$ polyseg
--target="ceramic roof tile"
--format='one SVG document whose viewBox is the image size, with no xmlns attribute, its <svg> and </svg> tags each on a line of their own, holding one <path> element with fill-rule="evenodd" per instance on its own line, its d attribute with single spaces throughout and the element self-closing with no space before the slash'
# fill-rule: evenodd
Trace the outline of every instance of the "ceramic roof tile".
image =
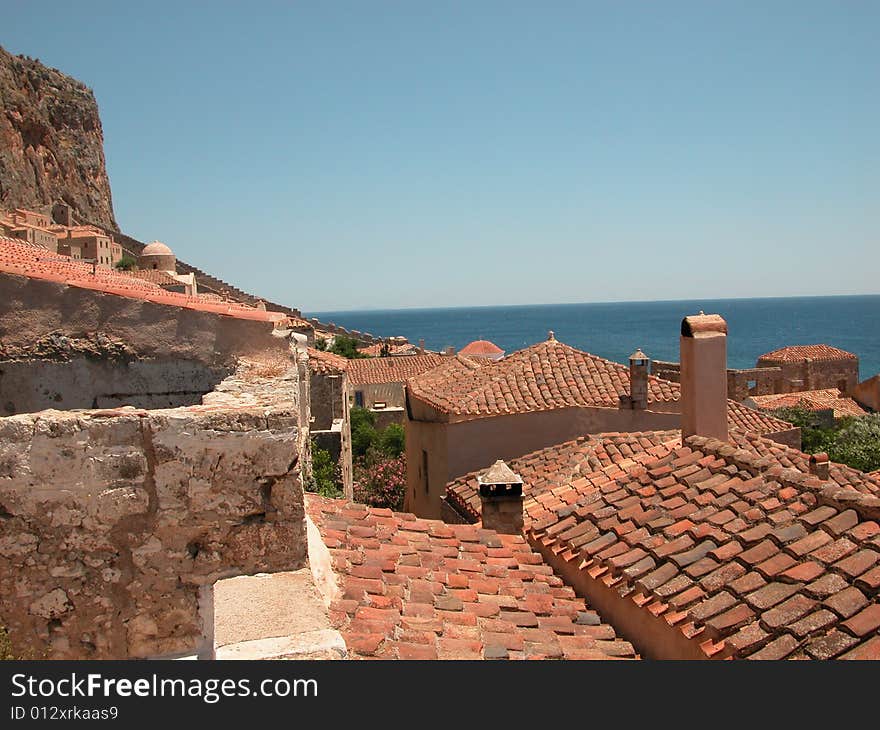
<svg viewBox="0 0 880 730">
<path fill-rule="evenodd" d="M 477 340 L 469 343 L 460 350 L 460 355 L 483 356 L 493 356 L 502 355 L 505 351 L 490 341 L 486 340 Z"/>
<path fill-rule="evenodd" d="M 808 345 L 788 346 L 761 355 L 758 359 L 759 363 L 763 361 L 772 362 L 795 362 L 807 359 L 816 360 L 854 360 L 859 359 L 854 354 L 826 344 Z"/>
<path fill-rule="evenodd" d="M 709 656 L 756 658 L 873 656 L 880 637 L 880 544 L 877 521 L 880 516 L 880 486 L 872 476 L 833 464 L 827 482 L 809 474 L 807 455 L 753 434 L 732 433 L 730 443 L 693 436 L 683 444 L 664 442 L 653 459 L 616 458 L 615 463 L 595 468 L 581 448 L 583 469 L 575 471 L 574 445 L 559 446 L 562 464 L 554 466 L 552 450 L 509 462 L 521 474 L 529 461 L 560 473 L 544 473 L 539 477 L 552 487 L 536 492 L 525 491 L 526 533 L 531 542 L 573 561 L 592 579 L 600 579 L 639 606 L 675 626 Z M 636 527 L 634 520 L 641 514 L 646 518 Z"/>
<path fill-rule="evenodd" d="M 862 416 L 867 413 L 855 400 L 846 396 L 838 388 L 803 391 L 783 394 L 776 394 L 750 397 L 757 407 L 763 410 L 775 410 L 780 408 L 803 407 L 811 411 L 831 409 L 835 418 L 840 418 L 848 416 Z"/>
<path fill-rule="evenodd" d="M 511 354 L 497 361 L 461 356 L 447 359 L 443 366 L 428 370 L 408 380 L 407 387 L 410 394 L 444 413 L 465 417 L 477 417 L 548 410 L 569 407 L 618 407 L 620 396 L 629 393 L 629 369 L 625 366 L 573 348 L 554 339 L 550 339 Z M 792 425 L 782 420 L 735 402 L 728 401 L 728 416 L 731 426 L 760 433 L 776 433 L 793 429 Z M 648 386 L 650 402 L 678 401 L 680 397 L 680 385 L 649 375 Z"/>
<path fill-rule="evenodd" d="M 350 361 L 346 358 L 330 352 L 318 350 L 314 348 L 308 348 L 309 364 L 310 370 L 317 373 L 326 374 L 338 374 L 346 371 Z"/>
<path fill-rule="evenodd" d="M 0 237 L 0 272 L 60 283 L 70 286 L 167 305 L 224 315 L 240 319 L 271 322 L 279 326 L 311 326 L 302 320 L 290 317 L 282 313 L 263 310 L 236 302 L 221 302 L 213 298 L 167 291 L 152 282 L 135 277 L 125 272 L 84 262 L 9 238 Z"/>
<path fill-rule="evenodd" d="M 345 640 L 352 658 L 409 659 L 527 659 L 532 658 L 611 659 L 636 657 L 632 644 L 623 640 L 543 562 L 522 536 L 504 535 L 470 525 L 454 525 L 310 494 L 306 496 L 306 509 L 328 547 L 341 595 L 330 606 L 330 618 Z"/>
<path fill-rule="evenodd" d="M 447 358 L 437 354 L 425 354 L 423 355 L 361 358 L 350 360 L 348 368 L 351 385 L 359 385 L 389 383 L 403 383 L 409 378 L 441 365 Z"/>
</svg>

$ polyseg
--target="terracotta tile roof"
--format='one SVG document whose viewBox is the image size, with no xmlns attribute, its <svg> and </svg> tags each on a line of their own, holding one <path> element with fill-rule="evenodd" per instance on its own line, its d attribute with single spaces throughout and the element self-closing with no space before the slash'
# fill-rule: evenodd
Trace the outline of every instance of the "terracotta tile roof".
<svg viewBox="0 0 880 730">
<path fill-rule="evenodd" d="M 396 345 L 388 345 L 388 356 L 399 356 L 420 354 L 420 350 L 417 346 L 410 343 Z M 383 346 L 380 342 L 369 346 L 357 348 L 359 353 L 374 357 L 378 357 L 382 356 L 382 348 Z"/>
<path fill-rule="evenodd" d="M 305 506 L 328 548 L 342 593 L 330 606 L 330 620 L 343 636 L 353 658 L 416 659 L 564 658 L 573 659 L 598 659 L 635 657 L 631 643 L 618 639 L 614 631 L 548 567 L 520 535 L 503 535 L 471 525 L 455 525 L 308 494 Z"/>
<path fill-rule="evenodd" d="M 728 400 L 728 423 L 730 428 L 737 429 L 741 431 L 762 434 L 776 434 L 796 428 L 790 423 L 764 412 L 750 408 L 745 405 L 732 400 Z"/>
<path fill-rule="evenodd" d="M 338 374 L 346 371 L 350 361 L 346 358 L 327 351 L 323 351 L 312 348 L 308 348 L 309 366 L 312 371 L 323 374 Z"/>
<path fill-rule="evenodd" d="M 880 573 L 880 497 L 868 493 L 877 486 L 861 475 L 862 491 L 823 481 L 797 468 L 785 468 L 780 459 L 760 454 L 762 448 L 773 454 L 786 447 L 755 437 L 737 435 L 738 444 L 697 437 L 653 460 L 621 459 L 609 466 L 526 500 L 527 534 L 532 543 L 574 565 L 584 579 L 601 582 L 648 614 L 677 629 L 708 656 L 762 658 L 880 658 L 880 605 L 878 601 Z M 741 448 L 758 440 L 761 448 Z"/>
<path fill-rule="evenodd" d="M 458 356 L 443 368 L 430 371 L 408 382 L 410 392 L 439 411 L 461 416 L 479 416 L 529 412 L 575 406 L 594 406 L 617 407 L 621 395 L 629 392 L 629 371 L 627 367 L 575 349 L 554 339 L 545 341 L 513 353 L 497 361 Z M 649 375 L 649 400 L 666 401 L 679 399 L 679 387 L 675 384 Z"/>
<path fill-rule="evenodd" d="M 411 377 L 432 369 L 444 362 L 447 358 L 437 354 L 353 359 L 349 363 L 349 376 L 351 385 L 359 385 L 389 383 L 402 383 Z"/>
<path fill-rule="evenodd" d="M 760 356 L 758 362 L 766 361 L 777 362 L 792 362 L 801 361 L 808 358 L 814 360 L 854 360 L 858 359 L 856 355 L 829 345 L 821 344 L 812 345 L 790 346 L 775 350 Z"/>
<path fill-rule="evenodd" d="M 533 345 L 496 361 L 459 355 L 447 359 L 444 364 L 408 381 L 407 386 L 410 394 L 426 402 L 438 411 L 456 416 L 475 417 L 519 413 L 570 407 L 618 407 L 620 395 L 629 394 L 629 370 L 626 366 L 577 350 L 554 339 Z M 763 433 L 776 433 L 790 430 L 794 427 L 785 421 L 732 401 L 728 401 L 728 420 L 731 427 Z M 649 403 L 680 400 L 680 385 L 649 375 Z"/>
<path fill-rule="evenodd" d="M 581 473 L 589 474 L 611 465 L 617 460 L 631 458 L 647 460 L 663 454 L 680 445 L 680 432 L 676 430 L 627 433 L 606 433 L 584 436 L 577 439 L 542 449 L 507 461 L 508 467 L 522 477 L 524 495 L 535 498 L 555 487 L 567 484 L 578 479 Z M 481 469 L 455 479 L 448 484 L 446 490 L 446 499 L 456 511 L 471 522 L 479 521 L 481 517 L 481 502 L 477 477 L 486 470 Z"/>
<path fill-rule="evenodd" d="M 213 299 L 167 291 L 153 283 L 132 276 L 125 272 L 100 266 L 93 268 L 92 264 L 73 259 L 64 255 L 52 253 L 41 247 L 30 246 L 16 239 L 0 237 L 0 272 L 36 279 L 52 281 L 75 287 L 162 304 L 257 321 L 273 322 L 277 326 L 298 326 L 308 324 L 277 312 L 269 312 L 235 302 L 219 302 Z"/>
<path fill-rule="evenodd" d="M 523 494 L 539 501 L 542 495 L 555 488 L 608 469 L 616 472 L 656 459 L 681 446 L 680 430 L 625 433 L 604 433 L 584 436 L 577 439 L 542 449 L 508 461 L 508 466 L 523 477 Z M 785 469 L 796 469 L 803 472 L 809 472 L 809 455 L 803 452 L 754 433 L 731 430 L 730 441 L 738 448 L 748 450 L 769 464 Z M 480 519 L 481 509 L 477 478 L 485 469 L 481 469 L 452 480 L 446 487 L 446 499 L 461 516 L 474 523 Z M 846 465 L 830 462 L 828 483 L 867 494 L 880 496 L 880 470 L 866 474 Z"/>
<path fill-rule="evenodd" d="M 491 356 L 502 355 L 505 351 L 490 341 L 484 340 L 476 340 L 466 345 L 460 350 L 460 354 L 464 355 L 479 356 Z"/>
<path fill-rule="evenodd" d="M 863 416 L 867 412 L 854 400 L 846 396 L 837 388 L 758 396 L 751 396 L 750 399 L 760 408 L 766 410 L 773 410 L 781 408 L 802 407 L 812 411 L 832 409 L 835 418 L 841 418 L 847 416 Z"/>
</svg>

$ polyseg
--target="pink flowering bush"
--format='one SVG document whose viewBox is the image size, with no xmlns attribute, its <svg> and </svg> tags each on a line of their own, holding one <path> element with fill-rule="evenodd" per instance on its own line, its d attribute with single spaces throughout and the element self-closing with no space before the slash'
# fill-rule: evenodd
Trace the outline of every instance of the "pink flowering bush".
<svg viewBox="0 0 880 730">
<path fill-rule="evenodd" d="M 372 460 L 365 462 L 357 462 L 354 466 L 354 483 L 353 488 L 355 501 L 371 506 L 386 508 L 399 511 L 403 509 L 403 502 L 406 486 L 406 466 L 405 455 L 390 459 Z"/>
</svg>

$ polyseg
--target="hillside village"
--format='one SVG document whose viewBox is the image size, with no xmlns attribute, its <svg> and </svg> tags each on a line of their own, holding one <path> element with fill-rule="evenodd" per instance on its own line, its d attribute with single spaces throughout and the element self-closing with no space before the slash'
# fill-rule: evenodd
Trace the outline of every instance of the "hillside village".
<svg viewBox="0 0 880 730">
<path fill-rule="evenodd" d="M 0 210 L 0 627 L 10 655 L 21 659 L 572 659 L 880 659 L 880 471 L 864 471 L 805 450 L 806 429 L 827 428 L 880 411 L 880 374 L 860 381 L 858 356 L 824 344 L 783 342 L 748 369 L 727 368 L 728 327 L 722 313 L 689 312 L 680 322 L 678 362 L 652 360 L 624 330 L 619 337 L 633 355 L 623 364 L 571 347 L 554 335 L 511 353 L 484 339 L 436 352 L 397 336 L 351 331 L 241 290 L 180 259 L 170 245 L 137 241 L 58 198 L 37 203 L 33 194 Z"/>
</svg>

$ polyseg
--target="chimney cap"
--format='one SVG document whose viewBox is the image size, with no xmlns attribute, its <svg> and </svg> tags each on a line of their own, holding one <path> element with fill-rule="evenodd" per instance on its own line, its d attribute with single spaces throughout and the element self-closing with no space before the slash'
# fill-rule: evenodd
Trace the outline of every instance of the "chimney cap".
<svg viewBox="0 0 880 730">
<path fill-rule="evenodd" d="M 682 321 L 681 328 L 681 336 L 689 337 L 701 336 L 715 334 L 727 334 L 727 323 L 719 314 L 712 314 L 706 315 L 701 312 L 697 315 L 686 316 Z"/>
<path fill-rule="evenodd" d="M 522 494 L 523 480 L 518 474 L 514 473 L 504 461 L 499 459 L 483 474 L 478 475 L 477 479 L 480 489 L 480 493 L 483 497 L 507 495 L 513 495 L 517 496 Z"/>
<path fill-rule="evenodd" d="M 547 340 L 550 341 L 555 341 L 555 334 L 553 330 L 549 330 L 548 332 L 548 336 Z"/>
<path fill-rule="evenodd" d="M 630 361 L 649 360 L 648 356 L 643 352 L 642 352 L 640 348 L 637 348 L 636 351 L 631 354 L 629 358 Z"/>
</svg>

